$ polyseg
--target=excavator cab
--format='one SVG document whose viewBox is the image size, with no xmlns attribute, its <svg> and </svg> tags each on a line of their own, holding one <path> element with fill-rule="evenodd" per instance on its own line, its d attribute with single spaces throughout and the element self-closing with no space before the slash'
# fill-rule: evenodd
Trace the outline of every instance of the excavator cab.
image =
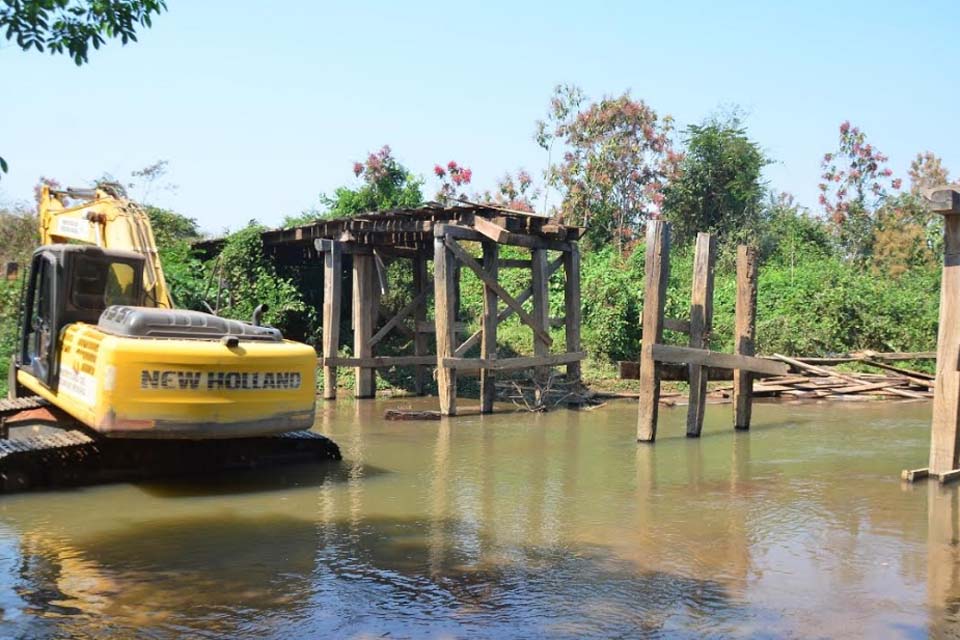
<svg viewBox="0 0 960 640">
<path fill-rule="evenodd" d="M 60 343 L 64 328 L 72 323 L 81 322 L 95 325 L 106 308 L 112 305 L 141 305 L 143 300 L 142 283 L 144 257 L 132 252 L 102 249 L 94 246 L 54 244 L 42 247 L 34 252 L 22 297 L 20 342 L 15 362 L 16 367 L 28 372 L 52 391 L 58 388 Z"/>
</svg>

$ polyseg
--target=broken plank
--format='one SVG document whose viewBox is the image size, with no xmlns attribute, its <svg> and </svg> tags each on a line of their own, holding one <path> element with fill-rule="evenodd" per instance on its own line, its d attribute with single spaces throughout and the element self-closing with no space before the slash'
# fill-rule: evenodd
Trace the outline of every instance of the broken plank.
<svg viewBox="0 0 960 640">
<path fill-rule="evenodd" d="M 853 376 L 839 373 L 839 372 L 807 364 L 798 360 L 779 354 L 774 354 L 773 357 L 796 368 L 811 371 L 825 377 L 833 377 L 849 381 L 855 384 L 860 384 L 862 381 Z M 903 397 L 914 398 L 925 398 L 926 396 L 919 393 L 893 387 L 889 387 L 883 390 Z"/>
</svg>

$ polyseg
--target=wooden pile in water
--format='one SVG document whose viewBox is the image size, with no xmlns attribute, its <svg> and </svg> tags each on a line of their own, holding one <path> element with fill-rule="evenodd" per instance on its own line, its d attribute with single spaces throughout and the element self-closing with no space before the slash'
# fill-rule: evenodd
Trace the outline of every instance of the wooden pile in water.
<svg viewBox="0 0 960 640">
<path fill-rule="evenodd" d="M 792 372 L 786 375 L 754 381 L 753 392 L 754 397 L 775 396 L 816 399 L 821 398 L 835 399 L 884 398 L 928 399 L 933 397 L 934 375 L 895 366 L 876 358 L 876 354 L 867 353 L 833 359 L 799 359 L 776 354 L 771 357 L 791 365 Z M 878 370 L 883 373 L 871 373 L 840 371 L 820 362 L 856 362 Z"/>
</svg>

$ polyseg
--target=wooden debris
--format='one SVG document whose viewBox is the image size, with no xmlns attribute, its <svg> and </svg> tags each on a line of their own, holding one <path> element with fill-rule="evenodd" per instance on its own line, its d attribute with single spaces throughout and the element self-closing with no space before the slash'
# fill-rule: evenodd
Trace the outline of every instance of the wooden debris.
<svg viewBox="0 0 960 640">
<path fill-rule="evenodd" d="M 791 366 L 791 372 L 783 376 L 769 377 L 754 385 L 753 394 L 758 397 L 787 396 L 798 398 L 827 399 L 865 399 L 882 398 L 927 399 L 932 398 L 932 382 L 926 378 L 927 374 L 898 368 L 868 360 L 869 355 L 864 356 L 863 364 L 874 365 L 891 373 L 885 374 L 841 372 L 826 366 L 810 364 L 809 359 L 793 358 L 776 354 L 772 357 Z M 728 386 L 717 390 L 728 390 Z"/>
<path fill-rule="evenodd" d="M 441 415 L 440 411 L 422 410 L 389 409 L 384 412 L 384 418 L 391 421 L 410 420 L 441 420 Z"/>
</svg>

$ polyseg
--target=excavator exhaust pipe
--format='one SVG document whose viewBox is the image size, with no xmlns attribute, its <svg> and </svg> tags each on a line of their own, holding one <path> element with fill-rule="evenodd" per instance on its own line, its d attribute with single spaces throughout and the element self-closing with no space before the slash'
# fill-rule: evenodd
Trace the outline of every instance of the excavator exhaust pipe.
<svg viewBox="0 0 960 640">
<path fill-rule="evenodd" d="M 254 309 L 251 323 L 255 326 L 261 326 L 262 315 L 269 310 L 269 306 L 266 304 L 260 304 Z"/>
</svg>

